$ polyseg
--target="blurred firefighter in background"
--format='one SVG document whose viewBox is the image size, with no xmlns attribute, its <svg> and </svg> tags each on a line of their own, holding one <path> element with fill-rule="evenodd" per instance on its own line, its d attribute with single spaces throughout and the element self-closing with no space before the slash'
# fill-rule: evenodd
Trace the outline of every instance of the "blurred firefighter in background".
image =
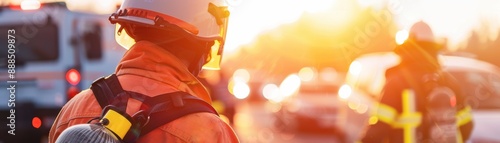
<svg viewBox="0 0 500 143">
<path fill-rule="evenodd" d="M 124 90 L 139 93 L 151 97 L 157 95 L 182 91 L 202 100 L 207 103 L 211 103 L 210 95 L 196 77 L 203 68 L 218 68 L 222 55 L 229 14 L 224 0 L 209 0 L 187 1 L 166 0 L 148 1 L 125 0 L 119 10 L 110 17 L 111 23 L 116 24 L 115 38 L 119 44 L 128 50 L 117 67 L 115 73 L 120 85 Z M 156 128 L 148 133 L 139 137 L 136 141 L 141 143 L 154 142 L 238 142 L 236 135 L 230 126 L 224 122 L 215 114 L 203 112 L 186 115 Z M 60 112 L 50 131 L 49 142 L 54 142 L 65 129 L 73 125 L 84 124 L 101 115 L 102 109 L 92 90 L 84 90 L 67 103 Z M 145 105 L 139 100 L 129 98 L 126 102 L 126 114 L 131 116 L 137 113 Z"/>
<path fill-rule="evenodd" d="M 410 30 L 408 39 L 402 44 L 396 47 L 394 51 L 400 58 L 400 63 L 386 71 L 386 81 L 382 95 L 374 117 L 379 121 L 371 125 L 361 142 L 371 143 L 388 142 L 394 143 L 439 142 L 465 142 L 469 137 L 472 131 L 473 126 L 471 114 L 471 108 L 465 102 L 464 94 L 457 82 L 451 75 L 442 71 L 438 58 L 438 52 L 444 47 L 436 42 L 430 27 L 424 21 L 419 21 L 412 26 Z"/>
</svg>

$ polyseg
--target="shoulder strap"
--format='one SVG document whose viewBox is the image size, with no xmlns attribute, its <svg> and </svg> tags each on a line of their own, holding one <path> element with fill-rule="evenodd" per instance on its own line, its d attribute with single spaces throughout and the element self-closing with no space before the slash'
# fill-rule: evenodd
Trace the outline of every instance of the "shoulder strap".
<svg viewBox="0 0 500 143">
<path fill-rule="evenodd" d="M 156 96 L 145 101 L 143 104 L 147 106 L 151 107 L 150 116 L 150 121 L 143 128 L 140 135 L 144 135 L 157 128 L 174 120 L 189 114 L 196 113 L 205 112 L 214 114 L 218 115 L 215 109 L 208 103 L 197 97 L 191 95 L 188 93 L 179 91 L 177 92 L 169 93 Z"/>
<path fill-rule="evenodd" d="M 92 91 L 101 108 L 103 108 L 112 103 L 117 95 L 124 92 L 124 91 L 121 86 L 116 75 L 114 74 L 111 75 L 107 77 L 103 77 L 97 80 L 92 84 L 90 88 Z"/>
<path fill-rule="evenodd" d="M 143 102 L 141 109 L 145 111 L 140 113 L 148 120 L 145 126 L 143 126 L 140 132 L 140 136 L 144 135 L 157 128 L 174 120 L 189 114 L 203 112 L 212 113 L 218 115 L 215 109 L 210 104 L 199 98 L 191 95 L 188 93 L 179 91 L 170 93 L 162 94 L 157 96 L 151 97 L 138 93 L 130 91 L 125 91 L 121 86 L 116 75 L 113 74 L 105 78 L 101 78 L 95 81 L 90 88 L 93 92 L 96 99 L 101 107 L 102 108 L 112 104 L 118 104 L 121 110 L 125 110 L 127 98 L 133 98 Z M 124 139 L 125 142 L 134 142 L 139 136 L 133 131 L 129 131 Z M 138 120 L 142 116 L 136 113 L 132 118 Z M 121 94 L 126 94 L 126 96 L 118 96 Z"/>
</svg>

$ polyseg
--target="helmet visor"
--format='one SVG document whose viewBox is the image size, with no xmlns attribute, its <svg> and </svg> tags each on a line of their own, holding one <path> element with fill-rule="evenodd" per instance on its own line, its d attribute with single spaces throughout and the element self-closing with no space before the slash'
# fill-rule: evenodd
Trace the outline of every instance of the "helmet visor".
<svg viewBox="0 0 500 143">
<path fill-rule="evenodd" d="M 212 70 L 218 70 L 220 69 L 220 65 L 222 58 L 224 45 L 226 37 L 228 21 L 228 17 L 227 17 L 222 21 L 224 21 L 220 26 L 219 36 L 220 36 L 219 40 L 215 40 L 214 43 L 214 44 L 211 48 L 211 53 L 210 51 L 211 56 L 210 60 L 203 66 L 203 69 Z"/>
<path fill-rule="evenodd" d="M 115 33 L 115 39 L 118 44 L 124 48 L 128 50 L 133 45 L 136 43 L 134 39 L 129 35 L 121 24 L 117 23 L 116 22 Z"/>
</svg>

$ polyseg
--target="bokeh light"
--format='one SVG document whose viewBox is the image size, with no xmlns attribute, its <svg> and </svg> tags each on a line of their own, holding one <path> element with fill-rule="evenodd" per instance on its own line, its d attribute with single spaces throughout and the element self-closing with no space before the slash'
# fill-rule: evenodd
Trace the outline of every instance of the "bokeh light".
<svg viewBox="0 0 500 143">
<path fill-rule="evenodd" d="M 275 84 L 268 84 L 266 85 L 265 85 L 262 92 L 263 92 L 263 96 L 267 99 L 273 102 L 275 102 L 277 103 L 282 101 L 283 100 L 283 96 L 281 96 L 279 87 Z"/>
<path fill-rule="evenodd" d="M 346 99 L 352 94 L 352 90 L 350 86 L 345 84 L 341 86 L 338 92 L 339 97 L 342 99 Z"/>
<path fill-rule="evenodd" d="M 312 69 L 314 68 L 309 67 L 305 67 L 303 68 L 299 71 L 298 75 L 302 81 L 306 81 L 305 82 L 313 80 L 315 76 L 315 70 Z"/>
<path fill-rule="evenodd" d="M 233 75 L 233 79 L 236 81 L 241 82 L 245 82 L 245 83 L 249 82 L 250 78 L 250 73 L 245 69 L 239 69 L 235 71 Z"/>
<path fill-rule="evenodd" d="M 324 81 L 330 82 L 334 82 L 338 80 L 338 78 L 337 80 L 338 75 L 337 71 L 333 68 L 332 67 L 328 67 L 321 70 L 320 74 L 320 78 Z"/>
<path fill-rule="evenodd" d="M 295 74 L 292 74 L 287 77 L 287 79 L 286 77 L 280 85 L 280 91 L 283 96 L 287 97 L 293 95 L 299 88 L 301 84 L 301 80 L 299 76 Z"/>
<path fill-rule="evenodd" d="M 362 65 L 361 63 L 357 61 L 353 61 L 350 66 L 349 69 L 349 73 L 353 75 L 358 75 L 360 74 L 362 69 Z"/>
<path fill-rule="evenodd" d="M 401 30 L 397 32 L 395 38 L 397 44 L 400 45 L 404 43 L 407 39 L 409 36 L 409 32 L 406 30 Z"/>
<path fill-rule="evenodd" d="M 239 99 L 244 99 L 248 97 L 250 93 L 250 89 L 248 85 L 246 83 L 242 82 L 236 81 L 234 85 L 233 92 L 235 97 Z"/>
</svg>

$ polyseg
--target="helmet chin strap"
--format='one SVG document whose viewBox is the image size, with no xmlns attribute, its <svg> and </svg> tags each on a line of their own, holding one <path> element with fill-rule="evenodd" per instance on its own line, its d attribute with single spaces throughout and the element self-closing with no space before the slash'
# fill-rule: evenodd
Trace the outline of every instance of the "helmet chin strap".
<svg viewBox="0 0 500 143">
<path fill-rule="evenodd" d="M 197 77 L 201 71 L 201 70 L 203 66 L 206 62 L 206 56 L 202 56 L 206 54 L 203 54 L 199 59 L 199 60 L 192 62 L 189 63 L 189 65 L 188 69 L 193 75 Z"/>
<path fill-rule="evenodd" d="M 211 56 L 210 53 L 212 49 L 213 48 L 211 48 L 214 43 L 215 42 L 207 42 L 205 46 L 206 47 L 198 47 L 198 48 L 200 51 L 200 53 L 193 53 L 196 57 L 195 56 L 194 60 L 189 63 L 188 69 L 194 76 L 198 76 L 204 65 L 209 61 L 210 61 Z"/>
</svg>

